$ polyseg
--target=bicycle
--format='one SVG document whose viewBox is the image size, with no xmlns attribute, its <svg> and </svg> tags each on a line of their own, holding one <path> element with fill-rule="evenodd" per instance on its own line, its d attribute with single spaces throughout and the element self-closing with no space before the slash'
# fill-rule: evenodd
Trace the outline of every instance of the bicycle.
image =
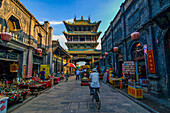
<svg viewBox="0 0 170 113">
<path fill-rule="evenodd" d="M 98 111 L 101 107 L 101 102 L 100 97 L 99 88 L 93 88 L 94 90 L 93 98 L 92 99 L 92 103 L 94 99 L 95 99 Z"/>
</svg>

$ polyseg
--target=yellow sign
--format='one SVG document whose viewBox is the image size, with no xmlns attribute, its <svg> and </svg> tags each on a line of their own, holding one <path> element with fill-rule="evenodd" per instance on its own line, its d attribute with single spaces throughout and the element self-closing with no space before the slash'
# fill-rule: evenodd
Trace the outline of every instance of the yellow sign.
<svg viewBox="0 0 170 113">
<path fill-rule="evenodd" d="M 23 70 L 23 74 L 22 78 L 25 78 L 26 74 L 25 76 L 26 68 L 26 67 L 25 64 Z"/>
<path fill-rule="evenodd" d="M 128 94 L 137 99 L 143 99 L 143 90 L 141 89 L 137 89 L 133 87 L 129 86 L 128 87 Z"/>
<path fill-rule="evenodd" d="M 45 69 L 45 79 L 48 79 L 48 77 L 50 73 L 50 65 L 40 65 L 40 73 L 43 69 L 44 67 Z M 40 74 L 40 76 L 41 76 L 41 75 Z"/>
</svg>

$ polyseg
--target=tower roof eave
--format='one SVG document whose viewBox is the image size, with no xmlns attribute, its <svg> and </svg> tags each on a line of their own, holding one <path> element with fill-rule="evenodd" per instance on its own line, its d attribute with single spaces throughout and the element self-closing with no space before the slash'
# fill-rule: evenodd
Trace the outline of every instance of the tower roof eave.
<svg viewBox="0 0 170 113">
<path fill-rule="evenodd" d="M 70 35 L 68 36 L 77 35 L 93 35 L 100 36 L 101 32 L 102 31 L 95 33 L 84 33 L 84 34 L 80 32 L 81 33 L 69 33 L 64 31 L 63 33 L 65 36 Z"/>
<path fill-rule="evenodd" d="M 82 25 L 95 26 L 95 25 L 99 26 L 101 22 L 102 21 L 99 21 L 95 23 L 88 23 L 84 22 L 72 23 L 64 21 L 63 22 L 65 26 L 68 25 L 74 26 L 77 25 Z"/>
</svg>

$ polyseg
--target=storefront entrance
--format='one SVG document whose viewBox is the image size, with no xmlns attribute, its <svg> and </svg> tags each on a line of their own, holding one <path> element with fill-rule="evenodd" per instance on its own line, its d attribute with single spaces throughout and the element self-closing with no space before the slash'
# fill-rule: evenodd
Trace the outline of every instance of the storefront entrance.
<svg viewBox="0 0 170 113">
<path fill-rule="evenodd" d="M 132 48 L 132 57 L 135 62 L 136 77 L 136 82 L 140 83 L 143 87 L 146 87 L 147 85 L 147 79 L 146 72 L 146 68 L 145 64 L 147 63 L 145 63 L 144 50 L 143 45 L 140 43 L 135 43 Z"/>
<path fill-rule="evenodd" d="M 4 58 L 4 60 L 0 59 L 0 77 L 1 81 L 5 81 L 3 80 L 7 81 L 5 80 L 9 81 L 13 81 L 13 79 L 17 77 L 17 72 L 13 73 L 15 72 L 10 72 L 10 65 L 14 63 L 18 65 L 18 61 L 9 60 L 5 60 Z"/>
</svg>

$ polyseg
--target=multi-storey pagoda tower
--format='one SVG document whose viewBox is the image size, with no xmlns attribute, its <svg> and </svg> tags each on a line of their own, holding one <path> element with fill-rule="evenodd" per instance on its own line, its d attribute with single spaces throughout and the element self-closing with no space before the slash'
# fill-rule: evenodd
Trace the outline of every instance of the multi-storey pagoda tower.
<svg viewBox="0 0 170 113">
<path fill-rule="evenodd" d="M 90 64 L 91 63 L 95 62 L 94 61 L 99 59 L 101 52 L 101 51 L 96 49 L 96 48 L 99 43 L 97 41 L 101 33 L 102 32 L 97 32 L 99 26 L 101 22 L 102 21 L 94 22 L 92 23 L 89 17 L 88 20 L 84 20 L 82 15 L 81 20 L 77 20 L 75 16 L 73 23 L 68 22 L 64 21 L 63 22 L 67 30 L 67 32 L 64 31 L 63 33 L 65 36 L 67 40 L 66 44 L 68 48 L 68 53 L 72 55 L 73 56 L 72 60 L 76 65 L 76 62 L 83 61 L 84 61 Z"/>
</svg>

